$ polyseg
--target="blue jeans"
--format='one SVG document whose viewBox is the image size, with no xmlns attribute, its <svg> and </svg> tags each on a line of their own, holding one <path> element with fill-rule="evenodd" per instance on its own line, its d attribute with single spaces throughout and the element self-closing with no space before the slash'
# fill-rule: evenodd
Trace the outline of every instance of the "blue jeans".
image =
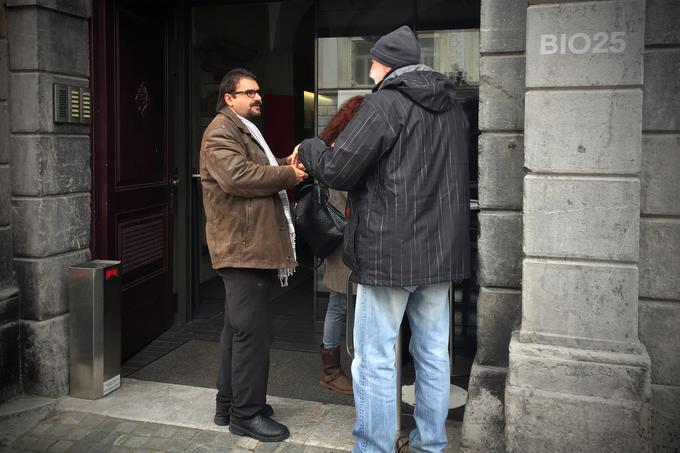
<svg viewBox="0 0 680 453">
<path fill-rule="evenodd" d="M 346 295 L 341 293 L 330 291 L 329 301 L 325 317 L 324 323 L 323 340 L 324 348 L 329 349 L 339 346 L 346 317 Z"/>
<path fill-rule="evenodd" d="M 410 433 L 409 442 L 412 450 L 419 452 L 441 452 L 448 442 L 445 430 L 450 388 L 450 375 L 448 345 L 449 335 L 449 283 L 411 287 L 381 287 L 358 285 L 354 332 L 355 356 L 352 365 L 353 386 L 356 410 L 356 421 L 353 431 L 356 443 L 353 452 L 394 452 L 396 438 L 396 388 L 395 347 L 400 325 L 405 312 L 408 316 L 412 333 L 409 349 L 414 358 L 416 374 L 416 401 L 414 413 L 416 428 Z"/>
</svg>

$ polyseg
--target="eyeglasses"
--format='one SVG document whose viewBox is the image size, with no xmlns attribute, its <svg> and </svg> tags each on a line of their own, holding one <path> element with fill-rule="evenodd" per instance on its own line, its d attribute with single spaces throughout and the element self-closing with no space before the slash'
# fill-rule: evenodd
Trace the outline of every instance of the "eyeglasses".
<svg viewBox="0 0 680 453">
<path fill-rule="evenodd" d="M 257 95 L 261 95 L 261 90 L 256 90 L 248 89 L 250 90 L 236 91 L 230 93 L 228 93 L 232 95 L 239 94 L 244 94 L 250 98 L 254 98 Z"/>
</svg>

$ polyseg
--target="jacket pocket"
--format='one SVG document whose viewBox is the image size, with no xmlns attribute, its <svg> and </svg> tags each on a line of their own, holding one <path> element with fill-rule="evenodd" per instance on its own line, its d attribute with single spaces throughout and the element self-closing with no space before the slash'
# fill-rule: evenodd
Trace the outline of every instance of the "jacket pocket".
<svg viewBox="0 0 680 453">
<path fill-rule="evenodd" d="M 354 208 L 350 202 L 350 217 L 348 225 L 348 228 L 344 237 L 344 242 L 343 246 L 344 250 L 343 256 L 347 261 L 348 266 L 358 271 L 359 267 L 359 261 L 357 251 L 357 231 L 360 220 L 360 215 L 359 210 Z"/>
<path fill-rule="evenodd" d="M 244 236 L 243 241 L 245 246 L 249 246 L 252 241 L 253 235 L 253 228 L 252 221 L 253 217 L 252 210 L 252 199 L 248 198 L 245 201 L 244 226 Z"/>
</svg>

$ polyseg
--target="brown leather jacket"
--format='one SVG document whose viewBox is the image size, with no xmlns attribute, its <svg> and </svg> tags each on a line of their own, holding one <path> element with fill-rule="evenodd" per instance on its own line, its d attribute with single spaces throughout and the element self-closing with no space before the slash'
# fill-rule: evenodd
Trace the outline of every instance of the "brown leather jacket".
<svg viewBox="0 0 680 453">
<path fill-rule="evenodd" d="M 295 187 L 295 171 L 291 166 L 271 167 L 265 153 L 247 128 L 230 108 L 225 107 L 216 115 L 203 134 L 200 153 L 200 173 L 206 219 L 206 235 L 213 268 L 217 269 L 227 267 L 269 269 L 289 268 L 295 265 L 286 219 L 278 191 Z"/>
</svg>

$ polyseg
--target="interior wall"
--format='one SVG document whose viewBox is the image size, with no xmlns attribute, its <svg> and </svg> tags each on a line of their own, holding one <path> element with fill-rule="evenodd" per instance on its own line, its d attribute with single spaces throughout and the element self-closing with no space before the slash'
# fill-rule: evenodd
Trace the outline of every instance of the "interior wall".
<svg viewBox="0 0 680 453">
<path fill-rule="evenodd" d="M 274 154 L 280 157 L 287 156 L 298 142 L 310 131 L 303 126 L 304 90 L 313 91 L 314 2 L 307 0 L 295 0 L 283 2 L 245 3 L 193 7 L 191 27 L 191 134 L 189 145 L 191 149 L 191 167 L 197 171 L 200 142 L 204 129 L 214 117 L 219 84 L 225 73 L 236 67 L 245 67 L 255 74 L 263 94 L 263 115 L 254 121 L 262 131 Z M 207 254 L 201 251 L 200 281 L 205 282 L 215 276 Z M 206 247 L 203 218 L 197 228 L 202 248 Z M 202 218 L 204 214 L 201 205 L 193 211 Z M 200 195 L 193 200 L 200 205 Z"/>
</svg>

